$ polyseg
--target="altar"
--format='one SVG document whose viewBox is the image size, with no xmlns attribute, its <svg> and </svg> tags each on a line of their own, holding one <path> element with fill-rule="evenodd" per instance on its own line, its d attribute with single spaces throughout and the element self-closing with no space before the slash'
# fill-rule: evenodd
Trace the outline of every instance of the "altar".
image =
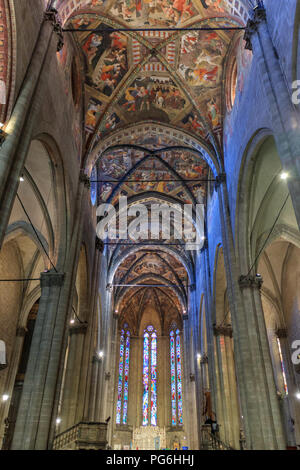
<svg viewBox="0 0 300 470">
<path fill-rule="evenodd" d="M 153 426 L 144 426 L 137 428 L 133 431 L 133 441 L 132 450 L 158 450 L 166 448 L 166 429 Z"/>
</svg>

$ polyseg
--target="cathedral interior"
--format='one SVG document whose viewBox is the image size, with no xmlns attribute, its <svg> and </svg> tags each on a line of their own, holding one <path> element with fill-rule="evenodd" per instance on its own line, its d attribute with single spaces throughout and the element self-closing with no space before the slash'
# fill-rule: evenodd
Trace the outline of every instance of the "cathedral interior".
<svg viewBox="0 0 300 470">
<path fill-rule="evenodd" d="M 4 450 L 175 450 L 300 450 L 300 0 L 0 0 L 0 447 Z M 105 239 L 99 235 L 110 210 L 118 233 L 107 230 Z M 149 235 L 150 213 L 157 206 L 167 209 L 151 219 L 154 230 Z M 132 229 L 128 236 L 121 223 L 125 214 Z M 191 208 L 184 220 L 178 218 L 186 207 Z"/>
</svg>

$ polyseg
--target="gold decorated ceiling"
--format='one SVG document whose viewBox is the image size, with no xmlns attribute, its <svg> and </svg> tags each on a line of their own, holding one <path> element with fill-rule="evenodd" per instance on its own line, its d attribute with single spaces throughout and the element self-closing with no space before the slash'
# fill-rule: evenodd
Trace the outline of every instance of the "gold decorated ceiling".
<svg viewBox="0 0 300 470">
<path fill-rule="evenodd" d="M 86 138 L 87 148 L 92 148 L 97 141 L 114 130 L 136 122 L 147 120 L 170 124 L 211 142 L 214 147 L 222 144 L 222 108 L 221 89 L 223 66 L 229 45 L 235 32 L 231 31 L 173 31 L 167 28 L 210 27 L 238 27 L 243 25 L 245 18 L 237 15 L 234 4 L 242 5 L 241 1 L 229 0 L 96 0 L 87 1 L 57 1 L 56 5 L 64 21 L 64 26 L 82 31 L 74 35 L 82 48 L 86 71 Z M 130 31 L 137 28 L 166 28 L 161 31 Z M 111 31 L 119 28 L 128 28 L 126 32 Z M 100 28 L 101 32 L 87 31 Z"/>
<path fill-rule="evenodd" d="M 223 132 L 224 99 L 222 99 L 224 66 L 232 41 L 239 32 L 230 30 L 196 30 L 192 28 L 227 28 L 244 26 L 247 19 L 247 12 L 242 0 L 59 0 L 53 5 L 58 9 L 65 28 L 77 30 L 73 35 L 81 50 L 85 73 L 85 152 L 92 151 L 101 140 L 119 129 L 150 121 L 184 131 L 218 149 L 223 146 Z M 137 327 L 146 308 L 156 309 L 161 319 L 162 328 L 166 327 L 166 317 L 171 321 L 177 321 L 187 308 L 190 282 L 184 263 L 193 263 L 192 256 L 179 247 L 169 250 L 165 247 L 155 249 L 145 245 L 142 250 L 131 252 L 126 245 L 110 249 L 110 263 L 125 254 L 114 276 L 114 303 L 121 320 Z M 151 202 L 155 195 L 166 195 L 173 200 L 183 203 L 206 203 L 207 184 L 197 181 L 208 177 L 208 167 L 204 160 L 187 151 L 166 151 L 157 158 L 142 151 L 118 149 L 107 153 L 99 159 L 95 176 L 104 181 L 99 182 L 100 202 L 109 202 L 116 205 L 120 193 L 130 198 L 141 197 Z M 177 144 L 170 139 L 161 138 L 158 133 L 145 132 L 139 137 L 133 133 L 127 144 L 139 144 L 151 150 Z M 174 28 L 191 28 L 189 31 L 174 31 Z M 162 30 L 149 31 L 153 28 Z"/>
</svg>

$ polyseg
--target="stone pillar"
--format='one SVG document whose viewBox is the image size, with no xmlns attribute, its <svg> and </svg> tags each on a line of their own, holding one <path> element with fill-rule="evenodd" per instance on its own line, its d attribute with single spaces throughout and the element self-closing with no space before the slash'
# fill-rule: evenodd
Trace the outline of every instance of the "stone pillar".
<svg viewBox="0 0 300 470">
<path fill-rule="evenodd" d="M 97 412 L 99 409 L 99 400 L 101 400 L 101 397 L 99 397 L 99 389 L 101 392 L 101 388 L 102 383 L 101 379 L 103 374 L 101 374 L 103 361 L 95 352 L 91 359 L 91 373 L 90 386 L 89 407 L 89 411 L 88 418 L 90 422 L 100 422 L 100 417 L 98 417 Z"/>
<path fill-rule="evenodd" d="M 102 350 L 102 344 L 98 344 L 99 338 L 101 338 L 101 329 L 103 325 L 99 325 L 98 310 L 98 300 L 102 301 L 99 297 L 99 284 L 101 273 L 101 266 L 102 256 L 104 249 L 104 243 L 96 237 L 93 273 L 93 283 L 91 287 L 91 310 L 87 341 L 88 342 L 87 346 L 89 350 L 88 357 L 88 379 L 86 399 L 85 402 L 84 416 L 90 421 L 100 421 L 100 418 L 96 418 L 97 402 L 102 398 L 98 396 L 98 390 L 101 390 L 101 379 L 103 374 L 100 375 L 102 361 L 95 350 L 95 345 Z"/>
<path fill-rule="evenodd" d="M 168 426 L 170 422 L 169 417 L 168 411 L 169 407 L 170 387 L 168 360 L 169 356 L 168 348 L 169 344 L 167 336 L 162 336 L 158 338 L 158 378 L 157 382 L 158 400 L 157 404 L 158 406 L 158 426 L 161 428 Z"/>
<path fill-rule="evenodd" d="M 223 373 L 224 374 L 222 359 L 221 342 L 221 337 L 217 329 L 214 326 L 214 331 L 215 339 L 214 337 L 215 351 L 216 379 L 217 379 L 216 402 L 216 409 L 215 409 L 217 421 L 220 426 L 220 436 L 222 441 L 228 443 L 227 429 L 227 424 L 229 420 L 226 398 L 225 393 Z"/>
<path fill-rule="evenodd" d="M 225 420 L 223 424 L 224 430 L 225 442 L 235 449 L 239 449 L 239 430 L 240 426 L 239 411 L 239 407 L 237 393 L 237 388 L 235 374 L 235 367 L 232 346 L 232 330 L 231 326 L 225 325 L 215 326 L 214 330 L 219 346 L 218 351 L 220 355 L 219 362 L 223 372 L 220 375 L 221 386 L 222 388 L 221 399 L 223 403 L 224 415 Z"/>
<path fill-rule="evenodd" d="M 42 87 L 40 83 L 47 59 L 50 53 L 54 54 L 63 46 L 61 29 L 56 17 L 56 13 L 51 10 L 46 12 L 41 27 L 40 32 L 26 75 L 9 121 L 4 128 L 6 135 L 5 140 L 0 148 L 0 211 L 1 215 L 0 224 L 0 248 L 4 238 L 12 208 L 18 188 L 20 178 L 31 141 L 34 125 L 38 117 L 38 113 L 42 98 Z M 57 44 L 57 34 L 60 36 Z"/>
<path fill-rule="evenodd" d="M 29 365 L 25 375 L 25 379 L 12 447 L 16 450 L 44 450 L 51 446 L 53 437 L 53 431 L 55 424 L 55 416 L 58 408 L 60 389 L 60 385 L 63 367 L 63 342 L 68 314 L 72 306 L 72 287 L 75 282 L 81 243 L 84 208 L 87 197 L 86 191 L 89 187 L 89 181 L 85 174 L 80 174 L 72 234 L 69 242 L 67 259 L 65 263 L 66 276 L 56 272 L 42 273 L 41 280 L 42 294 L 29 359 Z"/>
<path fill-rule="evenodd" d="M 106 393 L 103 397 L 105 401 L 105 408 L 107 416 L 106 419 L 110 416 L 112 418 L 114 414 L 114 394 L 116 383 L 116 359 L 118 340 L 118 323 L 119 315 L 114 313 L 111 317 L 111 324 L 110 329 L 111 333 L 108 339 L 108 353 L 109 357 L 106 363 L 108 367 L 109 379 L 105 381 L 107 382 Z M 108 442 L 111 447 L 113 437 L 113 424 L 111 418 L 108 433 Z M 108 378 L 108 376 L 105 377 Z"/>
<path fill-rule="evenodd" d="M 281 448 L 285 448 L 285 438 L 274 378 L 268 339 L 261 299 L 260 291 L 262 284 L 262 279 L 259 275 L 253 276 L 249 275 L 240 277 L 239 282 L 241 288 L 245 306 L 248 311 L 249 343 L 249 348 L 253 356 L 253 360 L 256 365 L 254 369 L 254 375 L 252 379 L 255 383 L 257 396 L 257 409 L 259 413 L 265 445 L 267 449 L 271 449 L 275 446 Z"/>
<path fill-rule="evenodd" d="M 205 272 L 205 283 L 206 287 L 205 304 L 206 329 L 207 337 L 207 354 L 209 358 L 209 362 L 207 364 L 210 388 L 212 409 L 213 412 L 217 413 L 217 402 L 218 404 L 217 395 L 218 391 L 217 382 L 217 374 L 215 352 L 215 341 L 213 331 L 213 323 L 212 319 L 216 316 L 213 314 L 214 310 L 214 304 L 212 300 L 212 296 L 210 280 L 212 278 L 210 270 L 209 255 L 208 243 L 207 238 L 201 252 L 203 260 L 203 265 Z"/>
<path fill-rule="evenodd" d="M 297 425 L 297 409 L 295 408 L 294 397 L 298 391 L 298 388 L 294 381 L 293 372 L 290 355 L 291 355 L 290 350 L 288 338 L 288 333 L 286 328 L 278 328 L 275 332 L 276 337 L 280 342 L 281 349 L 282 355 L 285 371 L 288 389 L 288 395 L 283 398 L 280 402 L 288 443 L 289 446 L 296 446 L 298 440 L 298 436 L 296 435 Z M 296 426 L 292 425 L 291 419 L 294 419 Z M 283 373 L 282 374 L 282 384 L 284 384 Z M 276 347 L 279 355 L 278 345 L 276 343 Z M 283 388 L 279 391 L 283 392 Z"/>
<path fill-rule="evenodd" d="M 112 331 L 114 323 L 117 319 L 117 314 L 113 319 L 112 306 L 112 295 L 113 289 L 111 285 L 108 285 L 106 289 L 105 309 L 104 316 L 104 333 L 103 335 L 104 339 L 103 350 L 104 354 L 103 361 L 101 367 L 99 371 L 101 370 L 101 378 L 98 383 L 98 387 L 97 394 L 102 399 L 97 400 L 96 407 L 96 416 L 99 416 L 101 421 L 105 420 L 109 417 L 108 412 L 108 408 L 107 397 L 109 393 L 109 387 L 112 379 L 111 370 L 111 359 L 112 335 Z M 114 332 L 117 334 L 117 331 Z"/>
<path fill-rule="evenodd" d="M 64 385 L 61 419 L 61 423 L 60 432 L 68 429 L 77 423 L 76 417 L 79 398 L 79 385 L 81 370 L 83 350 L 84 338 L 87 329 L 87 325 L 78 323 L 79 324 L 74 325 L 69 328 L 69 336 L 68 355 Z"/>
<path fill-rule="evenodd" d="M 286 79 L 283 74 L 281 64 L 270 34 L 269 27 L 267 21 L 267 15 L 262 0 L 257 8 L 253 10 L 252 17 L 248 22 L 247 27 L 245 32 L 246 48 L 252 50 L 254 57 L 258 62 L 261 75 L 257 80 L 258 87 L 263 85 L 270 109 L 271 127 L 274 132 L 274 136 L 283 168 L 290 176 L 288 184 L 299 228 L 300 226 L 300 189 L 299 185 L 300 169 L 300 118 L 292 102 L 289 90 L 286 83 Z"/>
<path fill-rule="evenodd" d="M 241 426 L 240 410 L 236 377 L 235 364 L 233 346 L 233 341 L 231 336 L 225 335 L 225 345 L 227 366 L 228 382 L 230 393 L 230 400 L 229 404 L 231 409 L 231 427 L 232 425 L 231 433 L 232 445 L 235 449 L 239 449 L 240 439 L 240 424 Z"/>
<path fill-rule="evenodd" d="M 59 301 L 64 280 L 64 274 L 50 272 L 41 274 L 41 298 L 39 304 L 39 309 L 35 326 L 23 390 L 18 413 L 13 441 L 12 445 L 12 449 L 18 450 L 23 449 L 34 449 L 36 441 L 39 423 L 41 418 L 40 414 L 44 395 L 45 383 L 51 351 L 52 341 Z"/>
<path fill-rule="evenodd" d="M 220 215 L 228 293 L 228 298 L 230 307 L 234 337 L 234 347 L 244 427 L 248 449 L 285 449 L 285 442 L 282 425 L 278 417 L 279 410 L 274 401 L 274 378 L 271 379 L 269 371 L 271 364 L 265 352 L 266 331 L 263 327 L 264 318 L 262 312 L 258 312 L 255 303 L 256 298 L 248 292 L 251 286 L 244 286 L 239 283 L 240 275 L 237 267 L 231 223 L 225 175 L 221 175 L 216 178 L 216 186 L 220 208 Z M 273 429 L 276 422 L 277 428 Z"/>
<path fill-rule="evenodd" d="M 134 427 L 138 428 L 142 426 L 143 406 L 143 350 L 144 342 L 143 337 L 137 337 L 137 370 L 135 373 L 136 378 L 136 382 L 137 398 L 135 407 L 136 413 L 136 419 Z"/>
</svg>

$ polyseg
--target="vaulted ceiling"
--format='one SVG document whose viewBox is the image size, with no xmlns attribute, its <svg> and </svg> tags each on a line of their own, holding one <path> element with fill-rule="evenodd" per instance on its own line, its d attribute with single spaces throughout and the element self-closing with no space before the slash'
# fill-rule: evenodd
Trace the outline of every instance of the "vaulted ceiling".
<svg viewBox="0 0 300 470">
<path fill-rule="evenodd" d="M 103 140 L 123 129 L 133 128 L 124 144 L 138 145 L 144 148 L 117 148 L 98 154 L 98 164 L 93 173 L 93 179 L 98 180 L 97 187 L 100 202 L 108 202 L 117 206 L 120 193 L 131 201 L 141 200 L 147 204 L 163 200 L 172 203 L 206 203 L 209 166 L 203 157 L 178 147 L 178 141 L 171 135 L 161 137 L 159 128 L 154 131 L 146 128 L 138 136 L 133 126 L 152 123 L 183 131 L 221 155 L 223 143 L 224 93 L 224 68 L 233 40 L 242 33 L 236 29 L 244 26 L 248 16 L 244 0 L 58 0 L 52 5 L 57 8 L 65 28 L 73 32 L 73 36 L 79 47 L 85 75 L 85 154 L 92 153 Z M 110 248 L 110 266 L 118 265 L 113 282 L 116 286 L 114 294 L 115 306 L 121 316 L 129 310 L 138 323 L 146 305 L 152 304 L 163 318 L 163 310 L 173 317 L 184 312 L 187 305 L 188 284 L 192 282 L 190 274 L 188 281 L 187 266 L 193 266 L 193 254 L 185 252 L 181 245 L 167 248 L 146 244 L 139 250 L 120 245 Z M 129 287 L 128 284 L 152 286 L 148 288 Z M 163 149 L 164 151 L 153 153 L 146 150 Z"/>
</svg>

